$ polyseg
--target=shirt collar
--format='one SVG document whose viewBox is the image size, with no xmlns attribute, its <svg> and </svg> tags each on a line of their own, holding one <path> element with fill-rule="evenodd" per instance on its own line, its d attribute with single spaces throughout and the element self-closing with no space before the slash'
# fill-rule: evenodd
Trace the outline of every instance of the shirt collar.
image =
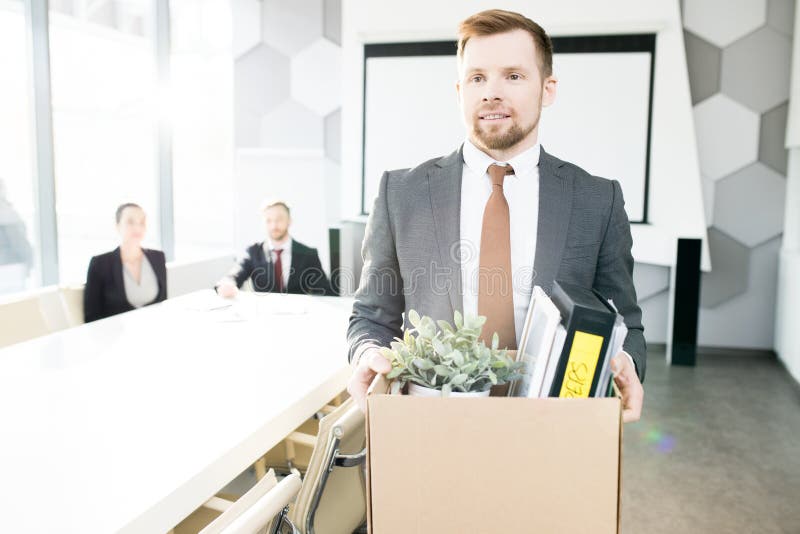
<svg viewBox="0 0 800 534">
<path fill-rule="evenodd" d="M 538 142 L 532 147 L 519 154 L 512 158 L 507 162 L 498 162 L 475 146 L 468 138 L 464 143 L 463 148 L 463 158 L 465 163 L 470 170 L 477 175 L 483 177 L 487 172 L 488 167 L 494 163 L 507 163 L 511 165 L 515 171 L 515 175 L 523 176 L 538 166 L 539 162 L 541 145 Z"/>
<path fill-rule="evenodd" d="M 292 245 L 293 241 L 291 237 L 279 248 L 282 250 L 291 250 Z M 265 247 L 268 251 L 272 251 L 276 249 L 271 239 L 267 238 L 265 242 Z"/>
</svg>

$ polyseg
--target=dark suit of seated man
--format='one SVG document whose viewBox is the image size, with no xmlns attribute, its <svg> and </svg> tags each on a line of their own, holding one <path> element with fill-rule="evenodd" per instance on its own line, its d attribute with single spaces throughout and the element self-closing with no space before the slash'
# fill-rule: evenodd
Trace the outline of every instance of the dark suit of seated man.
<svg viewBox="0 0 800 534">
<path fill-rule="evenodd" d="M 292 239 L 288 231 L 291 223 L 290 210 L 286 203 L 279 201 L 267 204 L 263 210 L 268 236 L 266 240 L 249 246 L 234 268 L 214 287 L 222 297 L 234 297 L 246 280 L 251 279 L 253 291 L 318 295 L 336 295 L 321 265 L 317 250 Z"/>
</svg>

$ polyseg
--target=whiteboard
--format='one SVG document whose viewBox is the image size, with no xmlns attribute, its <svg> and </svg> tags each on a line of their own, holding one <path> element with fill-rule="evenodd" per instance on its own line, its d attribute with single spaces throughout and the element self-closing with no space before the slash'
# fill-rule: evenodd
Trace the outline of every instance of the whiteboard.
<svg viewBox="0 0 800 534">
<path fill-rule="evenodd" d="M 539 129 L 539 139 L 547 152 L 561 159 L 575 164 L 594 175 L 618 180 L 622 187 L 629 219 L 633 222 L 646 222 L 650 118 L 651 114 L 652 51 L 623 51 L 554 53 L 553 70 L 559 81 L 557 97 L 553 105 L 543 109 Z M 413 167 L 429 159 L 449 154 L 463 142 L 466 134 L 460 115 L 455 87 L 457 75 L 455 55 L 408 55 L 365 57 L 364 139 L 363 154 L 363 212 L 368 213 L 376 196 L 382 174 L 385 170 Z"/>
</svg>

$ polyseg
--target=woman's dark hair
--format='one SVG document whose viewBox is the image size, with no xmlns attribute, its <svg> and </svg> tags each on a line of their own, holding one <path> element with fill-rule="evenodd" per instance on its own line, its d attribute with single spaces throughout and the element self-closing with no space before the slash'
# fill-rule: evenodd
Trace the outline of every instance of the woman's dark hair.
<svg viewBox="0 0 800 534">
<path fill-rule="evenodd" d="M 134 203 L 123 203 L 117 208 L 115 216 L 116 222 L 118 224 L 120 223 L 123 211 L 129 207 L 133 207 L 137 208 L 142 209 L 138 204 Z"/>
</svg>

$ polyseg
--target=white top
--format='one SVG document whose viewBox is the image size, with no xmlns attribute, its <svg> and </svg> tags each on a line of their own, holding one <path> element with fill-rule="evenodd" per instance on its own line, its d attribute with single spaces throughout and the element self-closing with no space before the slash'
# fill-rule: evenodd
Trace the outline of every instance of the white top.
<svg viewBox="0 0 800 534">
<path fill-rule="evenodd" d="M 142 254 L 139 283 L 136 281 L 126 266 L 123 263 L 123 273 L 124 287 L 127 301 L 135 308 L 139 308 L 151 302 L 157 297 L 159 289 L 158 280 L 151 264 L 146 254 Z"/>
<path fill-rule="evenodd" d="M 492 163 L 509 164 L 514 168 L 514 175 L 507 175 L 504 181 L 504 192 L 509 206 L 510 218 L 511 255 L 514 313 L 517 343 L 519 343 L 533 289 L 533 272 L 538 224 L 539 186 L 539 165 L 540 145 L 536 145 L 506 162 L 497 162 L 466 139 L 463 148 L 463 159 L 460 226 L 463 292 L 463 309 L 465 314 L 478 315 L 478 279 L 480 260 L 480 244 L 484 209 L 491 193 L 491 183 L 487 170 Z"/>
<path fill-rule="evenodd" d="M 281 254 L 283 288 L 288 287 L 288 282 L 290 274 L 292 255 L 292 245 L 293 241 L 290 236 L 287 242 L 279 246 L 275 246 L 271 239 L 268 239 L 264 241 L 263 247 L 265 255 L 269 257 L 271 262 L 274 263 L 277 259 L 276 249 L 280 249 L 284 251 Z"/>
<path fill-rule="evenodd" d="M 168 531 L 346 387 L 350 372 L 345 335 L 353 299 L 296 295 L 242 293 L 231 303 L 206 290 L 0 349 L 0 533 L 152 533 Z"/>
</svg>

